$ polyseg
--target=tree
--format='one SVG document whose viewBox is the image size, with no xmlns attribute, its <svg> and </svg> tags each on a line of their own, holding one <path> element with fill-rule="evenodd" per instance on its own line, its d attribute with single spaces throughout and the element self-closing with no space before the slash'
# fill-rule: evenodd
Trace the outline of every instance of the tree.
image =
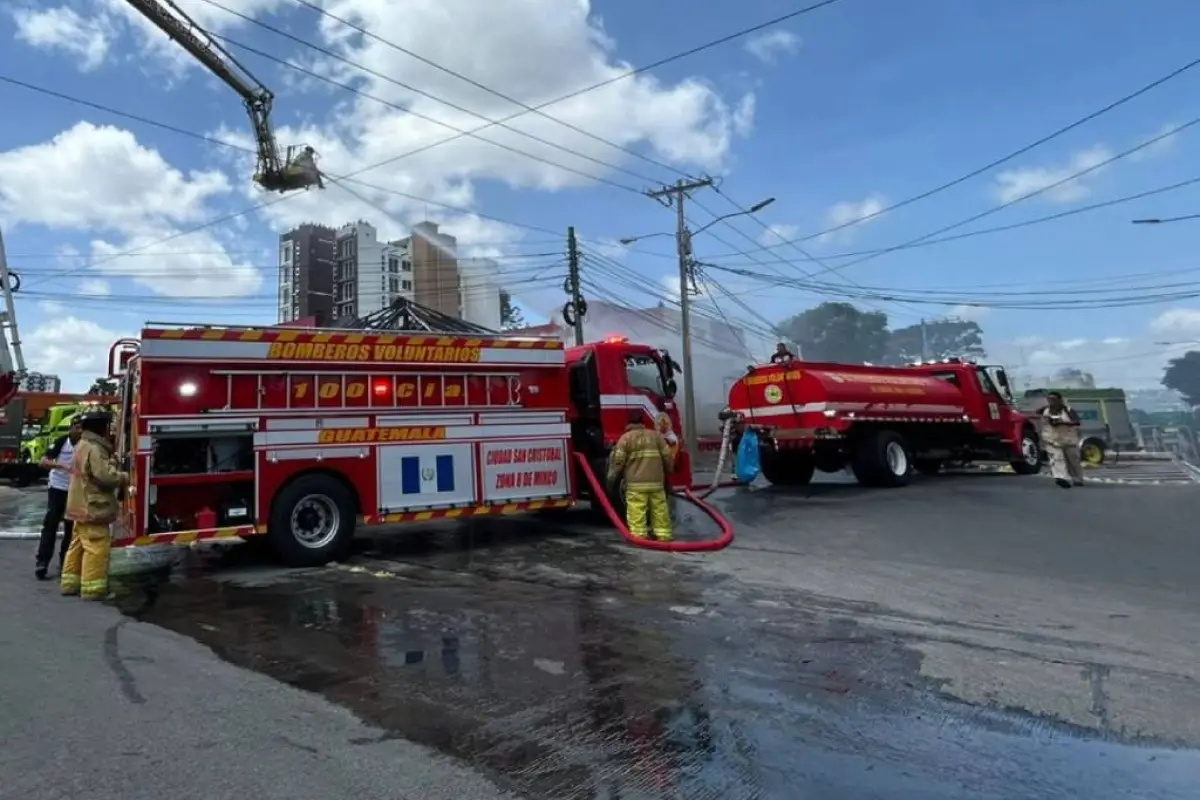
<svg viewBox="0 0 1200 800">
<path fill-rule="evenodd" d="M 500 296 L 500 312 L 501 328 L 504 330 L 512 330 L 526 327 L 527 324 L 523 317 L 520 307 L 514 304 L 510 293 L 502 289 L 499 294 Z"/>
<path fill-rule="evenodd" d="M 95 380 L 87 392 L 88 395 L 115 396 L 119 390 L 118 380 L 105 377 L 100 377 Z"/>
<path fill-rule="evenodd" d="M 780 326 L 780 332 L 800 346 L 800 356 L 806 360 L 845 363 L 880 362 L 885 355 L 888 342 L 887 314 L 877 311 L 865 312 L 846 302 L 826 302 L 785 320 Z"/>
<path fill-rule="evenodd" d="M 1053 385 L 1058 388 L 1073 388 L 1086 389 L 1095 388 L 1095 379 L 1092 373 L 1076 368 L 1061 368 L 1055 373 L 1052 379 Z"/>
<path fill-rule="evenodd" d="M 958 357 L 973 359 L 982 359 L 987 356 L 982 342 L 983 329 L 974 321 L 945 319 L 919 323 L 892 331 L 888 339 L 886 362 L 890 364 L 907 364 L 924 358 L 939 359 Z M 926 348 L 929 356 L 922 355 Z"/>
<path fill-rule="evenodd" d="M 1170 360 L 1166 368 L 1161 382 L 1166 388 L 1179 392 L 1187 403 L 1192 406 L 1200 405 L 1200 351 L 1188 351 L 1181 357 Z"/>
</svg>

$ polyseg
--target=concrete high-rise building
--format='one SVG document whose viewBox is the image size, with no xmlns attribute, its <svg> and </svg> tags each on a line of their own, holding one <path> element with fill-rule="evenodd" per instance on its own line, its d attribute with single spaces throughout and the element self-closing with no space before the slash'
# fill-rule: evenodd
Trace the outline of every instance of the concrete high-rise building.
<svg viewBox="0 0 1200 800">
<path fill-rule="evenodd" d="M 38 392 L 57 393 L 61 391 L 61 380 L 59 376 L 51 374 L 46 374 L 35 372 L 27 372 L 22 381 L 21 386 L 22 390 L 29 392 Z"/>
<path fill-rule="evenodd" d="M 412 235 L 403 241 L 410 255 L 413 271 L 414 295 L 412 299 L 422 305 L 448 315 L 458 317 L 461 312 L 459 295 L 460 291 L 460 280 L 457 255 L 457 240 L 453 237 L 439 232 L 438 224 L 430 222 L 423 222 L 413 226 Z"/>
<path fill-rule="evenodd" d="M 409 253 L 407 240 L 386 243 L 379 240 L 377 230 L 369 223 L 360 220 L 343 226 L 336 231 L 334 267 L 334 294 L 335 314 L 338 319 L 352 319 L 365 316 L 389 306 L 397 297 L 414 298 L 414 267 Z"/>
<path fill-rule="evenodd" d="M 304 224 L 280 236 L 278 313 L 277 322 L 282 323 L 310 317 L 318 326 L 331 324 L 334 316 L 333 299 L 333 264 L 335 231 L 329 227 L 313 224 Z"/>
<path fill-rule="evenodd" d="M 489 259 L 464 259 L 457 262 L 457 267 L 460 278 L 460 308 L 457 316 L 469 322 L 494 330 L 499 330 L 502 324 L 501 315 L 500 290 L 497 284 L 499 270 L 496 261 Z"/>
</svg>

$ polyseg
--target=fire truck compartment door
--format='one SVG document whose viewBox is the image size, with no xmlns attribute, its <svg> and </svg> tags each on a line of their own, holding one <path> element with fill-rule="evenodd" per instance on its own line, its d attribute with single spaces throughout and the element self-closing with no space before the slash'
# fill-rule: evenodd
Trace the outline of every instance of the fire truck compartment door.
<svg viewBox="0 0 1200 800">
<path fill-rule="evenodd" d="M 570 494 L 567 446 L 565 440 L 556 439 L 509 442 L 488 442 L 480 444 L 483 475 L 483 498 L 486 503 L 518 501 L 566 496 Z"/>
<path fill-rule="evenodd" d="M 476 503 L 476 492 L 473 445 L 469 443 L 440 443 L 425 445 L 402 444 L 378 447 L 379 485 L 378 500 L 381 509 L 388 513 L 408 509 L 468 505 Z"/>
</svg>

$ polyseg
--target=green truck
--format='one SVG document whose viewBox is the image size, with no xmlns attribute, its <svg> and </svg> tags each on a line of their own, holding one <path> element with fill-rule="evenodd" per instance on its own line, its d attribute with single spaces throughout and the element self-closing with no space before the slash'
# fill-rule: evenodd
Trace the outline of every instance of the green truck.
<svg viewBox="0 0 1200 800">
<path fill-rule="evenodd" d="M 71 420 L 85 404 L 79 403 L 62 403 L 51 406 L 43 423 L 22 441 L 21 456 L 22 461 L 38 463 L 57 438 L 67 433 Z"/>
<path fill-rule="evenodd" d="M 1099 465 L 1105 461 L 1109 453 L 1139 449 L 1138 440 L 1131 420 L 1124 390 L 1117 388 L 1066 388 L 1049 387 L 1027 390 L 1019 404 L 1020 410 L 1036 415 L 1046 404 L 1045 396 L 1051 392 L 1059 392 L 1080 417 L 1081 455 L 1085 463 Z"/>
</svg>

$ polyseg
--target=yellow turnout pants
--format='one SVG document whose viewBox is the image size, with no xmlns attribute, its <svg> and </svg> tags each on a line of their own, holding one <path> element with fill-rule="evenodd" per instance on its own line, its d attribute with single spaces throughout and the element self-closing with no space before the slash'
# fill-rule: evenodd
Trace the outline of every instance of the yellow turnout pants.
<svg viewBox="0 0 1200 800">
<path fill-rule="evenodd" d="M 98 600 L 107 597 L 111 542 L 108 524 L 76 523 L 72 539 L 64 560 L 61 573 L 60 586 L 63 595 L 79 595 L 85 599 Z"/>
<path fill-rule="evenodd" d="M 627 486 L 625 494 L 626 520 L 630 532 L 634 537 L 645 538 L 650 531 L 658 541 L 670 541 L 672 537 L 672 527 L 665 489 L 660 485 L 652 487 Z"/>
</svg>

